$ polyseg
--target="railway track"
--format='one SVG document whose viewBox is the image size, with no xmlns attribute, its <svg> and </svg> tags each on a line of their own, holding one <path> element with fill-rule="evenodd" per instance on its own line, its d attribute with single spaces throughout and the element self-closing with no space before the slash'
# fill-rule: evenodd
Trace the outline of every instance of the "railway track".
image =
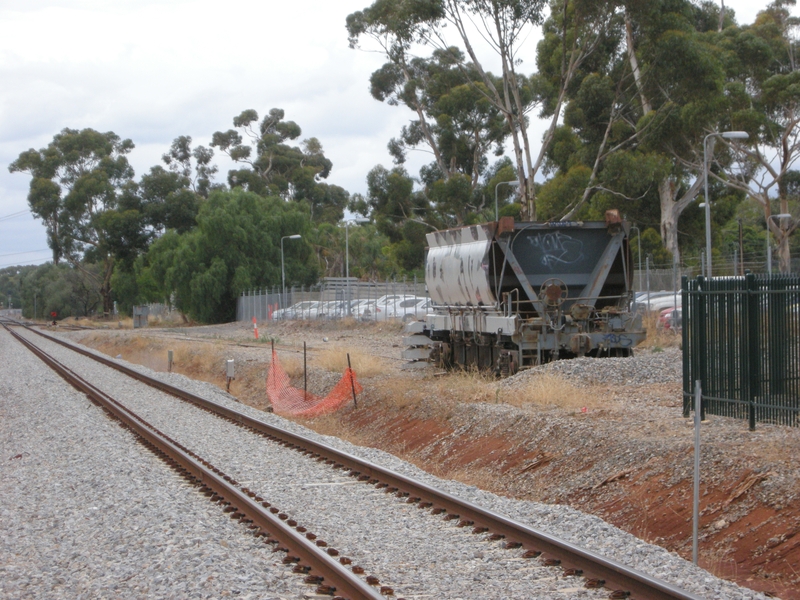
<svg viewBox="0 0 800 600">
<path fill-rule="evenodd" d="M 485 509 L 406 476 L 250 416 L 239 411 L 146 376 L 140 372 L 43 333 L 28 329 L 5 327 L 53 369 L 132 430 L 206 496 L 256 534 L 285 552 L 285 561 L 296 565 L 294 570 L 315 586 L 317 592 L 345 598 L 373 598 L 401 593 L 408 583 L 389 569 L 381 573 L 381 560 L 374 560 L 365 568 L 360 565 L 365 558 L 356 556 L 357 544 L 342 542 L 343 548 L 322 539 L 336 537 L 315 509 L 270 490 L 263 477 L 227 459 L 225 454 L 199 449 L 204 432 L 187 433 L 175 425 L 176 418 L 160 415 L 158 410 L 130 399 L 117 399 L 127 385 L 117 378 L 113 395 L 90 382 L 91 376 L 75 365 L 87 362 L 67 356 L 77 352 L 140 382 L 170 395 L 169 401 L 201 408 L 208 419 L 224 421 L 231 436 L 236 429 L 240 438 L 256 438 L 260 449 L 267 443 L 269 454 L 284 453 L 283 464 L 295 459 L 313 463 L 311 480 L 293 481 L 310 496 L 310 489 L 361 490 L 354 502 L 373 502 L 379 491 L 393 494 L 392 510 L 404 510 L 403 517 L 389 513 L 380 519 L 405 519 L 412 515 L 414 520 L 443 535 L 460 535 L 455 545 L 465 543 L 464 533 L 471 532 L 469 544 L 484 544 L 494 556 L 507 555 L 505 568 L 536 572 L 535 580 L 551 579 L 564 589 L 565 581 L 582 590 L 579 597 L 693 598 L 697 596 L 565 541 Z M 416 559 L 423 563 L 428 558 L 423 550 Z M 411 505 L 423 510 L 407 513 Z M 163 398 L 155 403 L 165 405 Z"/>
</svg>

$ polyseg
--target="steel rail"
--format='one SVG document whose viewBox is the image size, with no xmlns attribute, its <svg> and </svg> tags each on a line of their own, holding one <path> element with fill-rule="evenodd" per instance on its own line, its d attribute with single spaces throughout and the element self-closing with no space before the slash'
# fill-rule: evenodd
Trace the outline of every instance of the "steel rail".
<svg viewBox="0 0 800 600">
<path fill-rule="evenodd" d="M 88 382 L 31 342 L 1 323 L 6 330 L 65 380 L 111 414 L 171 462 L 176 464 L 201 486 L 224 499 L 245 517 L 296 554 L 299 561 L 310 567 L 310 572 L 319 576 L 339 596 L 357 600 L 376 600 L 383 598 L 380 594 L 311 541 L 266 509 L 269 503 L 251 496 L 228 481 L 223 473 L 164 434 L 118 402 Z"/>
<path fill-rule="evenodd" d="M 446 510 L 450 518 L 458 517 L 462 524 L 486 529 L 505 538 L 508 544 L 520 544 L 525 548 L 559 561 L 564 568 L 579 569 L 587 579 L 602 580 L 607 588 L 629 593 L 631 597 L 646 600 L 702 600 L 701 597 L 613 560 L 452 495 L 301 435 L 292 433 L 143 374 L 135 370 L 36 330 L 31 330 L 39 335 L 128 375 L 140 381 L 268 436 L 290 447 L 306 452 L 337 467 L 349 469 L 353 476 L 385 488 L 427 506 Z"/>
</svg>

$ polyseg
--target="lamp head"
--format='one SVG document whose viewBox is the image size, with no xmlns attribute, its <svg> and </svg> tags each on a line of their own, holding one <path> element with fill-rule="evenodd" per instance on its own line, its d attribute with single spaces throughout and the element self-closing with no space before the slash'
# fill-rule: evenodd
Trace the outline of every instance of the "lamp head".
<svg viewBox="0 0 800 600">
<path fill-rule="evenodd" d="M 300 234 L 296 234 L 294 235 L 288 236 L 288 239 L 300 239 L 302 236 Z"/>
<path fill-rule="evenodd" d="M 742 131 L 727 131 L 720 134 L 722 138 L 729 139 L 748 139 L 750 135 L 746 132 Z"/>
</svg>

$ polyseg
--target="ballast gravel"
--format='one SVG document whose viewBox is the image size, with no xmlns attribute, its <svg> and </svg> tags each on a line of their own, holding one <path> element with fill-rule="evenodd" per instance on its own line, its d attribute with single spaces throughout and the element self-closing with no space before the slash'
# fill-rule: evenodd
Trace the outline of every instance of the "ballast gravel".
<svg viewBox="0 0 800 600">
<path fill-rule="evenodd" d="M 205 499 L 111 419 L 0 329 L 0 544 L 0 597 L 7 599 L 196 598 L 301 599 L 309 588 L 280 561 L 280 556 L 248 534 Z"/>
<path fill-rule="evenodd" d="M 51 343 L 46 349 L 131 407 L 134 411 L 281 508 L 296 520 L 394 589 L 397 596 L 408 598 L 574 598 L 606 597 L 607 592 L 582 589 L 583 580 L 563 577 L 514 551 L 441 519 L 349 477 L 162 394 L 127 379 Z M 647 544 L 597 518 L 566 507 L 506 499 L 459 483 L 437 479 L 382 451 L 356 447 L 337 439 L 319 435 L 279 417 L 243 406 L 216 388 L 173 374 L 153 373 L 143 367 L 127 365 L 274 425 L 281 426 L 424 482 L 667 581 L 704 598 L 763 598 L 760 594 L 719 579 L 659 547 Z M 141 478 L 140 488 L 161 473 L 181 491 L 204 507 L 210 531 L 226 525 L 238 530 L 218 509 L 172 475 L 152 456 L 129 467 Z M 107 517 L 102 526 L 71 532 L 72 544 L 95 547 L 94 536 L 102 544 L 113 535 L 115 517 Z M 123 504 L 115 499 L 131 493 L 123 488 L 104 490 L 103 513 L 111 513 Z M 183 508 L 169 504 L 150 527 L 160 531 L 162 523 L 182 518 Z M 105 426 L 123 438 L 115 443 L 129 453 L 148 455 L 114 424 Z M 72 414 L 75 404 L 111 423 L 83 397 L 70 391 L 70 410 L 53 412 Z M 184 597 L 183 591 L 171 589 L 174 580 L 149 593 L 153 597 Z M 30 582 L 37 565 L 25 563 L 17 568 L 27 572 L 14 580 Z M 94 474 L 100 468 L 88 457 L 77 468 Z M 240 546 L 258 545 L 242 532 Z M 127 556 L 113 550 L 111 556 L 127 565 Z M 64 385 L 53 375 L 49 375 L 49 386 Z M 22 401 L 3 402 L 3 412 Z M 38 428 L 46 430 L 56 426 L 43 421 Z M 199 568 L 191 578 L 203 578 L 204 569 Z M 139 540 L 140 546 L 158 548 L 147 541 Z M 33 591 L 29 597 L 53 597 Z M 109 475 L 109 486 L 122 485 Z M 281 593 L 268 583 L 268 593 Z M 3 515 L 4 538 L 7 529 L 5 511 Z M 4 345 L 11 343 L 7 336 L 1 337 Z M 111 543 L 112 549 L 129 545 Z M 0 497 L 6 507 L 5 488 Z M 4 425 L 3 450 L 7 449 Z M 20 432 L 29 426 L 20 422 Z"/>
<path fill-rule="evenodd" d="M 543 373 L 558 374 L 579 387 L 589 387 L 601 384 L 627 385 L 666 384 L 682 381 L 682 354 L 679 348 L 670 347 L 657 352 L 636 350 L 633 357 L 619 358 L 610 357 L 601 359 L 588 357 L 583 357 L 567 360 L 555 361 L 523 371 L 503 381 L 502 386 L 516 387 Z"/>
</svg>

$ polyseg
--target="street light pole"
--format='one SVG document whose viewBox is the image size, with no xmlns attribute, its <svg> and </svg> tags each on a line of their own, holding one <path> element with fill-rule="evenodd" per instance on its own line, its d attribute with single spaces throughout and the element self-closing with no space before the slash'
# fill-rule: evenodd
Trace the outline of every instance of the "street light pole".
<svg viewBox="0 0 800 600">
<path fill-rule="evenodd" d="M 706 257 L 707 265 L 707 277 L 711 278 L 712 274 L 711 241 L 711 227 L 710 204 L 708 196 L 708 175 L 707 142 L 710 137 L 720 137 L 724 139 L 746 139 L 750 136 L 746 132 L 740 131 L 730 131 L 726 132 L 715 132 L 705 136 L 703 142 L 703 156 L 704 162 L 703 166 L 704 178 L 705 210 Z"/>
<path fill-rule="evenodd" d="M 284 254 L 283 243 L 284 239 L 300 239 L 302 235 L 298 234 L 294 234 L 296 235 L 284 236 L 281 239 L 281 262 L 282 284 L 282 296 L 283 304 L 281 308 L 286 308 L 286 300 L 285 277 Z"/>
<path fill-rule="evenodd" d="M 495 221 L 499 221 L 499 210 L 498 193 L 498 189 L 500 185 L 506 184 L 512 187 L 519 187 L 519 181 L 501 181 L 496 185 L 495 190 Z"/>
</svg>

